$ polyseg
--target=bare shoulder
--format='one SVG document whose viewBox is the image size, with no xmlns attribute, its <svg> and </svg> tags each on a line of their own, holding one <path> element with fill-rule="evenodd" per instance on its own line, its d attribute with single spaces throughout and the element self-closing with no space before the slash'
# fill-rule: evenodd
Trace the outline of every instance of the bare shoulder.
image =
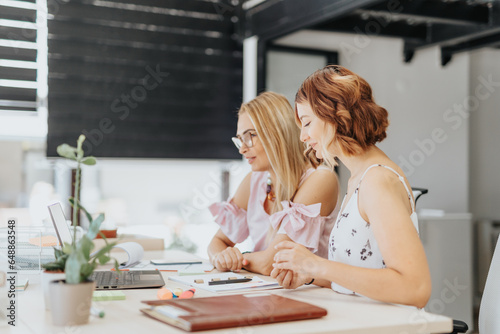
<svg viewBox="0 0 500 334">
<path fill-rule="evenodd" d="M 334 209 L 337 203 L 338 198 L 339 186 L 337 175 L 333 171 L 326 169 L 317 169 L 305 180 L 298 190 L 294 200 L 295 203 L 299 203 L 307 205 L 318 203 L 322 203 L 321 211 L 321 215 L 325 216 L 331 213 Z"/>
<path fill-rule="evenodd" d="M 399 170 L 399 167 L 393 166 L 389 166 L 393 169 L 404 179 L 401 181 L 397 174 L 390 170 L 381 166 L 370 169 L 365 176 L 362 181 L 362 186 L 364 192 L 369 192 L 373 195 L 378 192 L 395 192 L 401 191 L 404 193 L 406 192 L 402 181 L 408 185 L 408 183 L 402 171 Z"/>
<path fill-rule="evenodd" d="M 250 190 L 252 171 L 245 176 L 245 177 L 240 184 L 233 198 L 234 203 L 239 207 L 245 210 L 247 210 L 248 201 L 250 196 Z"/>
<path fill-rule="evenodd" d="M 407 192 L 403 184 L 403 182 L 409 187 L 408 183 L 402 172 L 391 166 L 394 169 L 403 177 L 402 181 L 394 172 L 383 167 L 373 168 L 366 174 L 362 181 L 359 192 L 359 200 L 361 212 L 362 211 L 373 209 L 388 208 L 396 204 L 400 204 L 410 210 L 410 201 L 409 203 Z"/>
</svg>

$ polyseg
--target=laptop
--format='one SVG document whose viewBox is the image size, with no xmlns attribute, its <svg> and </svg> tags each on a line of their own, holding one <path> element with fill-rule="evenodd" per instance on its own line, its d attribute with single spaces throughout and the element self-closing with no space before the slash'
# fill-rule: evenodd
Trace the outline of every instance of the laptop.
<svg viewBox="0 0 500 334">
<path fill-rule="evenodd" d="M 150 288 L 156 288 L 164 286 L 165 282 L 159 270 L 134 270 L 132 271 L 94 271 L 90 278 L 96 285 L 96 290 L 127 289 Z M 48 206 L 49 211 L 60 245 L 64 245 L 64 242 L 71 243 L 72 241 L 72 234 L 66 222 L 66 219 L 61 204 L 58 202 Z"/>
</svg>

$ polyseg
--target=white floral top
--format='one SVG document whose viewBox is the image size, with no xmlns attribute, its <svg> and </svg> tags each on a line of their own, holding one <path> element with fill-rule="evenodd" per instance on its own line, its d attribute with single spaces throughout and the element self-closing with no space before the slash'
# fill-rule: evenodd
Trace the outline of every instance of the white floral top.
<svg viewBox="0 0 500 334">
<path fill-rule="evenodd" d="M 395 173 L 404 185 L 411 203 L 413 213 L 409 216 L 418 232 L 418 221 L 411 193 L 404 181 L 404 178 L 393 169 L 387 166 L 379 164 L 375 164 L 367 168 L 363 174 L 352 196 L 344 207 L 345 196 L 340 208 L 344 208 L 338 215 L 335 225 L 330 234 L 329 253 L 328 258 L 331 260 L 355 266 L 374 269 L 385 268 L 385 263 L 372 230 L 370 224 L 361 217 L 358 206 L 358 191 L 363 178 L 369 170 L 374 167 L 383 167 Z M 332 282 L 330 287 L 335 291 L 348 294 L 356 294 L 352 291 Z"/>
</svg>

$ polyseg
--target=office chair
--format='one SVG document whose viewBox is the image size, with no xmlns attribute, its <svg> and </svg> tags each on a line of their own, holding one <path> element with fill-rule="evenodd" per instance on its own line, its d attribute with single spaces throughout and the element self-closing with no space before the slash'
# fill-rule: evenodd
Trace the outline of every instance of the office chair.
<svg viewBox="0 0 500 334">
<path fill-rule="evenodd" d="M 479 333 L 484 334 L 493 334 L 500 333 L 500 283 L 500 236 L 497 241 L 495 249 L 490 266 L 479 309 L 479 320 L 478 318 Z M 469 329 L 463 321 L 453 320 L 454 331 L 450 334 L 464 333 Z"/>
<path fill-rule="evenodd" d="M 423 194 L 427 194 L 428 193 L 428 189 L 415 187 L 412 187 L 413 196 L 415 201 L 415 206 L 417 202 L 417 201 Z"/>
<path fill-rule="evenodd" d="M 453 332 L 448 334 L 451 334 L 466 333 L 468 329 L 468 325 L 465 322 L 458 320 L 453 319 Z M 418 199 L 423 195 L 428 193 L 428 189 L 424 188 L 412 187 L 413 197 L 414 195 L 415 205 L 416 205 Z M 498 272 L 499 270 L 498 277 L 496 278 L 500 279 L 500 265 Z M 500 253 L 498 256 L 500 257 Z"/>
</svg>

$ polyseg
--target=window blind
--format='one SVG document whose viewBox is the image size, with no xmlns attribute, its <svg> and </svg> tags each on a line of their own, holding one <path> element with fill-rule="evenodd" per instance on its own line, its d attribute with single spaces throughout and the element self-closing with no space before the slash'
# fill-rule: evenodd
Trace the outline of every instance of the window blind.
<svg viewBox="0 0 500 334">
<path fill-rule="evenodd" d="M 11 1 L 5 0 L 0 3 L 0 112 L 14 112 L 17 114 L 23 112 L 36 113 L 37 109 L 37 57 L 39 45 L 37 42 L 37 5 L 35 0 L 19 1 Z"/>
<path fill-rule="evenodd" d="M 236 131 L 236 111 L 241 103 L 242 89 L 242 48 L 236 37 L 237 7 L 229 2 L 202 0 L 70 0 L 52 11 L 48 21 L 48 54 L 49 78 L 47 155 L 56 156 L 56 146 L 64 142 L 74 143 L 81 132 L 88 137 L 85 149 L 88 154 L 105 157 L 232 159 L 240 156 L 229 139 Z"/>
</svg>

